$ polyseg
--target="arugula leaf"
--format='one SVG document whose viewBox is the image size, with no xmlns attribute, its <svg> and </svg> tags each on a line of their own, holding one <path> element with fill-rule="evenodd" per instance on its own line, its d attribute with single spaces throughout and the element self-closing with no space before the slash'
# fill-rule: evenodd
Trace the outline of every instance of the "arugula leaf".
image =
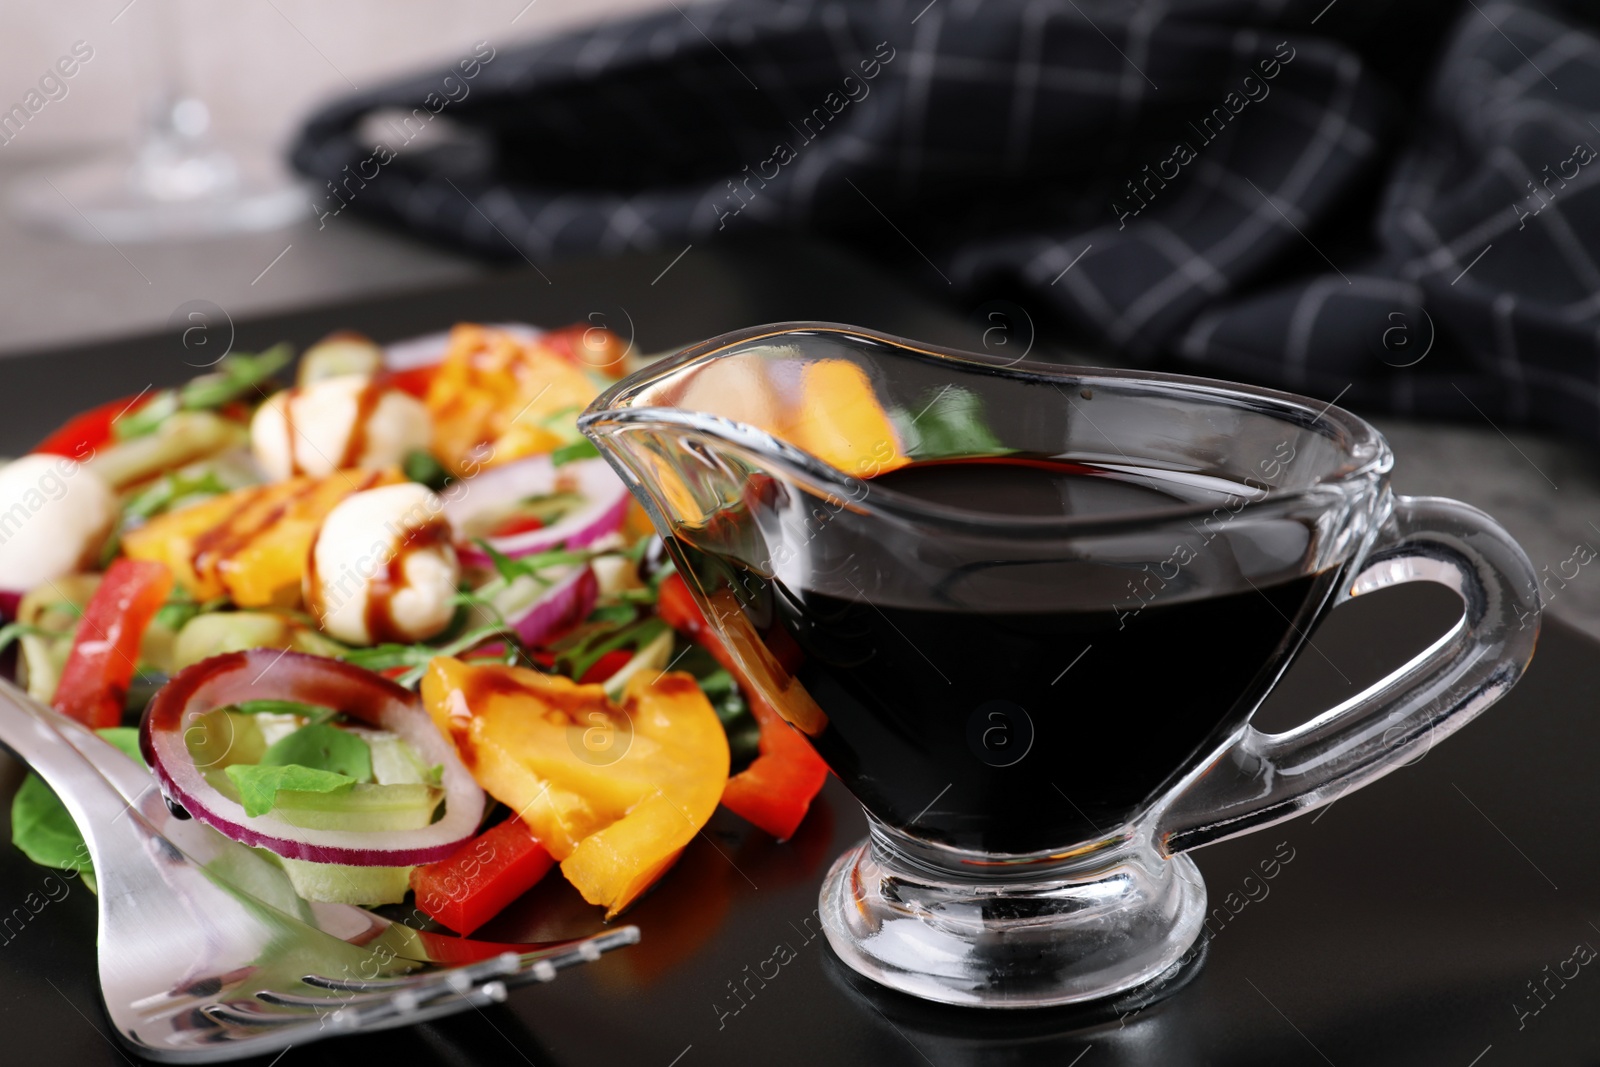
<svg viewBox="0 0 1600 1067">
<path fill-rule="evenodd" d="M 0 627 L 0 652 L 4 651 L 11 643 L 26 635 L 35 635 L 52 637 L 59 636 L 57 632 L 38 626 L 17 622 L 13 622 Z"/>
<path fill-rule="evenodd" d="M 312 722 L 290 733 L 269 746 L 259 762 L 262 766 L 298 766 L 302 768 L 336 773 L 358 781 L 372 781 L 371 751 L 367 742 L 355 734 L 321 722 Z"/>
<path fill-rule="evenodd" d="M 128 519 L 147 520 L 163 511 L 180 498 L 197 495 L 216 495 L 228 492 L 230 488 L 220 480 L 216 472 L 208 469 L 193 476 L 177 470 L 166 474 L 151 486 L 132 497 L 121 511 L 125 526 Z"/>
<path fill-rule="evenodd" d="M 586 625 L 550 647 L 556 652 L 556 665 L 573 678 L 580 678 L 606 653 L 623 648 L 640 649 L 670 628 L 662 619 L 651 616 L 620 627 L 603 626 L 595 627 Z"/>
<path fill-rule="evenodd" d="M 270 812 L 276 804 L 278 791 L 282 790 L 331 794 L 348 791 L 357 783 L 355 778 L 334 772 L 295 765 L 234 764 L 225 767 L 225 773 L 239 791 L 241 802 L 247 815 L 257 817 Z"/>
<path fill-rule="evenodd" d="M 61 870 L 71 870 L 92 877 L 92 864 L 82 835 L 59 799 L 40 777 L 30 771 L 15 795 L 11 810 L 13 843 L 36 864 Z M 103 728 L 96 733 L 143 766 L 144 762 L 139 750 L 138 729 L 130 727 Z"/>
<path fill-rule="evenodd" d="M 179 410 L 181 404 L 177 391 L 172 389 L 164 389 L 153 394 L 149 400 L 136 411 L 125 414 L 113 422 L 114 435 L 120 440 L 146 435 L 155 432 L 164 421 Z"/>
<path fill-rule="evenodd" d="M 136 411 L 117 420 L 115 426 L 116 437 L 125 439 L 155 432 L 166 419 L 179 410 L 207 410 L 220 407 L 247 394 L 287 365 L 293 356 L 293 348 L 285 342 L 256 355 L 235 352 L 225 357 L 213 372 L 198 376 L 179 388 L 160 390 Z"/>
<path fill-rule="evenodd" d="M 746 714 L 741 718 L 724 721 L 724 727 L 730 749 L 730 774 L 736 774 L 747 768 L 759 755 L 760 727 L 751 715 Z"/>
<path fill-rule="evenodd" d="M 525 497 L 518 501 L 513 515 L 519 517 L 532 517 L 538 519 L 547 526 L 555 524 L 565 514 L 581 506 L 585 498 L 579 493 L 566 491 L 555 492 Z"/>
<path fill-rule="evenodd" d="M 707 697 L 712 700 L 726 695 L 735 690 L 734 680 L 729 672 L 720 667 L 697 679 L 698 684 Z"/>
<path fill-rule="evenodd" d="M 281 342 L 258 354 L 233 353 L 223 359 L 215 372 L 195 378 L 179 389 L 181 405 L 186 410 L 199 410 L 219 407 L 248 393 L 288 365 L 293 356 L 293 348 L 286 342 Z"/>
<path fill-rule="evenodd" d="M 552 579 L 541 573 L 549 569 L 590 562 L 599 556 L 616 554 L 610 550 L 599 550 L 554 548 L 514 559 L 497 550 L 484 539 L 476 539 L 474 543 L 489 557 L 500 577 L 508 584 L 523 576 L 528 576 L 543 584 L 551 584 Z"/>
<path fill-rule="evenodd" d="M 553 466 L 559 466 L 582 459 L 597 458 L 601 455 L 596 446 L 585 437 L 567 444 L 562 445 L 551 451 L 550 455 Z"/>
<path fill-rule="evenodd" d="M 380 673 L 398 667 L 410 668 L 406 672 L 393 680 L 409 689 L 419 681 L 429 661 L 438 656 L 456 656 L 496 636 L 511 645 L 517 641 L 516 633 L 503 623 L 489 623 L 466 632 L 448 644 L 438 647 L 421 643 L 409 645 L 389 643 L 365 648 L 353 648 L 342 653 L 338 658 L 368 670 Z"/>
<path fill-rule="evenodd" d="M 586 621 L 592 624 L 606 624 L 618 627 L 633 622 L 638 616 L 638 612 L 632 603 L 620 602 L 601 604 L 592 610 Z"/>
<path fill-rule="evenodd" d="M 436 492 L 442 492 L 456 479 L 429 450 L 423 449 L 416 449 L 407 453 L 402 462 L 402 471 L 408 480 L 424 485 Z"/>
<path fill-rule="evenodd" d="M 498 574 L 508 585 L 525 572 L 519 568 L 518 563 L 497 550 L 484 539 L 477 539 L 475 543 L 488 555 Z"/>
<path fill-rule="evenodd" d="M 174 633 L 180 630 L 190 621 L 198 615 L 218 610 L 229 602 L 228 597 L 219 597 L 204 601 L 196 601 L 180 586 L 175 584 L 173 590 L 168 599 L 157 612 L 154 618 L 155 623 Z"/>
<path fill-rule="evenodd" d="M 108 566 L 120 552 L 123 536 L 128 530 L 167 510 L 175 503 L 191 497 L 220 495 L 229 491 L 229 487 L 223 483 L 214 471 L 207 470 L 198 475 L 187 475 L 179 471 L 168 473 L 130 499 L 123 507 L 116 524 L 101 549 L 100 562 L 103 567 Z"/>
</svg>

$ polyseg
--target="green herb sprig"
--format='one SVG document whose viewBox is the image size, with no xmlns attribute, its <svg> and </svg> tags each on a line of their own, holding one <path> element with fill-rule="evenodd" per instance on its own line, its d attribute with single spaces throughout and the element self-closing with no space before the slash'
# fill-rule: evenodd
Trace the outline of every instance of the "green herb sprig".
<svg viewBox="0 0 1600 1067">
<path fill-rule="evenodd" d="M 287 365 L 293 357 L 293 348 L 287 343 L 280 343 L 258 354 L 233 353 L 223 358 L 215 371 L 197 377 L 182 386 L 157 392 L 136 411 L 116 420 L 115 431 L 120 440 L 154 433 L 165 420 L 179 411 L 213 410 L 247 395 Z"/>
<path fill-rule="evenodd" d="M 393 680 L 404 687 L 413 688 L 419 683 L 429 661 L 435 657 L 449 657 L 456 656 L 497 636 L 508 643 L 517 641 L 517 634 L 502 622 L 476 627 L 464 633 L 449 643 L 438 647 L 422 643 L 410 644 L 386 643 L 367 648 L 353 648 L 341 653 L 340 659 L 368 670 L 381 673 L 399 667 L 409 668 Z"/>
</svg>

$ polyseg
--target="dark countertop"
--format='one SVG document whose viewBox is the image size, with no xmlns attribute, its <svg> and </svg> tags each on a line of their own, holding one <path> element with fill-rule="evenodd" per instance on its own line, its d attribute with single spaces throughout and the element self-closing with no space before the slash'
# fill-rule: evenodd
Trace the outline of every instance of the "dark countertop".
<svg viewBox="0 0 1600 1067">
<path fill-rule="evenodd" d="M 645 941 L 543 987 L 517 991 L 507 1005 L 418 1028 L 291 1049 L 285 1067 L 391 1057 L 415 1064 L 654 1064 L 867 1062 L 952 1067 L 961 1063 L 1148 1064 L 1437 1064 L 1452 1067 L 1596 1062 L 1600 1036 L 1591 1025 L 1600 985 L 1584 965 L 1565 983 L 1547 976 L 1600 937 L 1600 859 L 1574 815 L 1600 809 L 1599 732 L 1592 706 L 1600 681 L 1596 644 L 1565 625 L 1551 623 L 1527 677 L 1503 703 L 1417 763 L 1322 811 L 1196 854 L 1212 895 L 1212 936 L 1205 956 L 1168 999 L 1082 1011 L 985 1013 L 929 1006 L 871 988 L 839 967 L 810 924 L 822 871 L 862 830 L 861 814 L 835 783 L 794 842 L 779 846 L 722 812 L 660 888 L 630 913 Z M 254 323 L 239 316 L 237 343 L 246 348 L 285 337 L 303 343 L 338 325 L 364 329 L 385 340 L 438 328 L 458 317 L 564 322 L 599 312 L 629 326 L 646 351 L 764 319 L 831 317 L 967 348 L 983 344 L 983 316 L 950 314 L 828 250 L 796 243 L 781 253 L 751 244 L 549 269 L 549 282 L 526 270 L 448 286 L 436 280 L 407 295 L 361 299 Z M 80 886 L 30 913 L 47 873 L 0 847 L 0 1030 L 9 1061 L 120 1064 L 95 998 L 93 901 Z M 1445 492 L 1485 504 L 1523 537 L 1538 565 L 1559 563 L 1600 506 L 1591 464 L 1563 446 L 1488 429 L 1386 424 L 1400 456 L 1395 482 L 1404 490 Z M 1370 594 L 1336 611 L 1314 635 L 1320 655 L 1301 658 L 1257 720 L 1279 729 L 1347 696 L 1429 643 L 1459 610 L 1439 589 L 1411 587 Z M 20 450 L 74 408 L 193 374 L 174 334 L 156 334 L 0 361 L 0 449 Z M 483 932 L 506 941 L 576 932 L 595 917 L 555 878 Z M 796 957 L 735 1012 L 728 986 L 771 959 L 782 941 Z M 1582 614 L 1588 569 L 1557 595 L 1556 614 Z M 20 769 L 0 759 L 0 800 L 14 788 Z"/>
</svg>

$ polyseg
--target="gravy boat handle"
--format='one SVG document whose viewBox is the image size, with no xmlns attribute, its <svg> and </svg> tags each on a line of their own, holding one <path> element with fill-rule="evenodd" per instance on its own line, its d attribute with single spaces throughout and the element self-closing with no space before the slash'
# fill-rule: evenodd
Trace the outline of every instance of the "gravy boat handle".
<svg viewBox="0 0 1600 1067">
<path fill-rule="evenodd" d="M 1393 585 L 1421 581 L 1443 584 L 1463 598 L 1463 614 L 1447 632 L 1411 660 L 1360 693 L 1291 730 L 1271 735 L 1246 725 L 1183 780 L 1162 803 L 1156 825 L 1156 842 L 1169 855 L 1240 835 L 1325 805 L 1415 759 L 1485 710 L 1519 679 L 1533 654 L 1541 623 L 1541 603 L 1534 568 L 1514 539 L 1488 515 L 1459 501 L 1430 497 L 1399 497 L 1365 554 L 1347 569 L 1354 577 L 1335 603 Z"/>
</svg>

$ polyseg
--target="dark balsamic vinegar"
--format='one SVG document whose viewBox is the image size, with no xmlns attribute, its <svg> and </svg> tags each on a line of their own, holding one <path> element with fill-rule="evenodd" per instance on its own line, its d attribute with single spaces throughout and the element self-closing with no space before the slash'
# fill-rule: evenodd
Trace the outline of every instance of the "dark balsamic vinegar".
<svg viewBox="0 0 1600 1067">
<path fill-rule="evenodd" d="M 1048 582 L 1022 582 L 967 596 L 867 594 L 865 582 L 819 582 L 795 588 L 716 551 L 677 541 L 673 547 L 704 588 L 731 590 L 744 609 L 735 624 L 750 628 L 825 713 L 829 723 L 812 744 L 872 812 L 885 822 L 956 847 L 1006 854 L 1058 849 L 1114 832 L 1142 809 L 1206 745 L 1242 723 L 1273 676 L 1280 649 L 1293 647 L 1332 584 L 1333 571 L 1265 584 L 1238 581 L 1214 594 L 1131 607 Z M 1007 458 L 913 464 L 869 482 L 934 503 L 1010 516 L 1130 514 L 1193 503 L 1194 493 L 1164 486 L 1159 477 L 1133 476 L 1046 459 Z M 852 574 L 870 575 L 892 570 L 909 547 L 887 534 L 850 543 Z"/>
</svg>

